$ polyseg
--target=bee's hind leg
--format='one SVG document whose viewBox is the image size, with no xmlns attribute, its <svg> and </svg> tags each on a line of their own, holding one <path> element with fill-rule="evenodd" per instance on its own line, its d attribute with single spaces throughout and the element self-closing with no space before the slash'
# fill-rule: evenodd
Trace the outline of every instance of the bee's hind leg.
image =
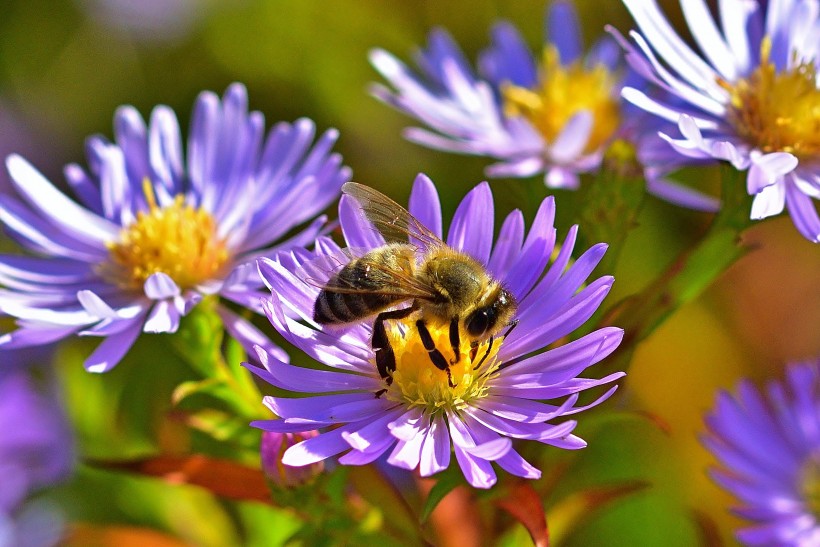
<svg viewBox="0 0 820 547">
<path fill-rule="evenodd" d="M 396 369 L 396 364 L 395 355 L 387 335 L 384 323 L 385 320 L 393 320 L 402 319 L 408 316 L 416 310 L 416 306 L 414 305 L 407 308 L 383 312 L 376 317 L 373 328 L 373 334 L 371 342 L 371 346 L 374 351 L 377 369 L 381 377 L 385 380 L 389 386 L 392 382 L 392 377 L 391 373 Z"/>
<path fill-rule="evenodd" d="M 440 351 L 436 348 L 435 343 L 426 325 L 422 319 L 418 319 L 416 324 L 423 346 L 427 350 L 432 362 L 437 368 L 446 372 L 448 379 L 448 384 L 451 388 L 455 386 L 452 379 L 448 361 Z"/>
</svg>

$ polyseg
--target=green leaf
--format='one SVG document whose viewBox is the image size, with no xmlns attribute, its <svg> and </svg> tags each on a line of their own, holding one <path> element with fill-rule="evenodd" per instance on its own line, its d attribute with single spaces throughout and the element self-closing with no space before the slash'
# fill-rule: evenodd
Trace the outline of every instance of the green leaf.
<svg viewBox="0 0 820 547">
<path fill-rule="evenodd" d="M 591 488 L 573 493 L 550 508 L 547 512 L 547 518 L 551 539 L 556 545 L 577 529 L 581 527 L 591 519 L 596 511 L 602 510 L 608 506 L 626 497 L 649 488 L 649 484 L 643 481 L 631 481 L 618 484 Z"/>
<path fill-rule="evenodd" d="M 185 382 L 177 386 L 172 395 L 172 400 L 175 405 L 185 410 L 195 410 L 212 409 L 221 410 L 232 413 L 246 420 L 254 418 L 258 413 L 259 402 L 251 404 L 240 396 L 226 381 L 218 378 L 206 378 L 208 379 Z"/>
<path fill-rule="evenodd" d="M 209 436 L 218 441 L 232 444 L 258 453 L 259 432 L 248 425 L 247 421 L 230 413 L 212 409 L 205 409 L 187 416 L 186 421 L 188 426 Z"/>
</svg>

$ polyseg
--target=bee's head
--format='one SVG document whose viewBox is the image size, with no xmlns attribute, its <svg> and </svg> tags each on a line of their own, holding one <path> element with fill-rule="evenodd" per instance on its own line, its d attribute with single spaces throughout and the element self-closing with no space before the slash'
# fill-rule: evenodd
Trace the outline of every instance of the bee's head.
<svg viewBox="0 0 820 547">
<path fill-rule="evenodd" d="M 517 308 L 517 303 L 514 296 L 498 284 L 497 289 L 491 292 L 488 298 L 484 299 L 465 319 L 465 328 L 471 339 L 482 340 L 494 335 L 503 327 L 510 323 Z"/>
</svg>

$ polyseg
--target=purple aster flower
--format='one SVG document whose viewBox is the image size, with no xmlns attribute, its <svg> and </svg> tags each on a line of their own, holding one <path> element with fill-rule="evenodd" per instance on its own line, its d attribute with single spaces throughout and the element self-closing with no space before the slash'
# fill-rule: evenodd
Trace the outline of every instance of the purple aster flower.
<svg viewBox="0 0 820 547">
<path fill-rule="evenodd" d="M 76 333 L 106 338 L 84 364 L 89 371 L 105 372 L 117 364 L 141 332 L 168 333 L 176 331 L 180 321 L 204 296 L 215 295 L 261 313 L 259 297 L 264 289 L 253 261 L 288 246 L 312 243 L 326 221 L 317 215 L 336 198 L 351 172 L 331 150 L 338 133 L 330 129 L 314 142 L 315 124 L 307 119 L 278 124 L 265 136 L 263 114 L 248 110 L 246 89 L 238 83 L 229 87 L 223 99 L 208 91 L 200 95 L 194 109 L 186 154 L 174 112 L 162 105 L 154 109 L 148 127 L 133 107 L 120 107 L 115 116 L 115 143 L 96 135 L 87 142 L 88 171 L 72 163 L 64 173 L 79 202 L 68 198 L 22 158 L 12 154 L 6 163 L 18 197 L 0 194 L 0 219 L 10 235 L 36 256 L 0 255 L 0 311 L 17 318 L 19 329 L 0 337 L 0 347 L 15 348 L 49 343 Z M 248 322 L 221 304 L 217 309 L 229 333 L 249 348 L 265 338 Z M 282 238 L 304 223 L 310 223 L 286 241 Z"/>
<path fill-rule="evenodd" d="M 611 353 L 622 340 L 622 329 L 605 327 L 554 349 L 545 348 L 566 336 L 590 318 L 609 291 L 614 278 L 607 276 L 585 283 L 607 248 L 605 244 L 596 245 L 571 262 L 577 227 L 573 227 L 559 249 L 555 242 L 553 198 L 544 199 L 527 234 L 522 214 L 517 210 L 507 215 L 494 244 L 493 199 L 488 183 L 480 184 L 468 194 L 455 211 L 445 242 L 480 262 L 518 300 L 517 327 L 500 338 L 484 340 L 471 351 L 467 348 L 447 372 L 434 367 L 414 322 L 417 316 L 384 322 L 397 365 L 388 378 L 378 373 L 371 343 L 372 321 L 324 328 L 314 321 L 314 302 L 333 271 L 328 267 L 348 260 L 341 248 L 325 236 L 319 239 L 314 253 L 299 248 L 258 262 L 259 270 L 274 295 L 265 305 L 269 319 L 282 336 L 323 366 L 309 369 L 286 363 L 258 348 L 263 368 L 249 367 L 267 382 L 298 396 L 267 396 L 265 403 L 280 419 L 254 423 L 264 430 L 283 433 L 320 429 L 319 435 L 288 448 L 281 461 L 290 466 L 306 466 L 337 455 L 340 464 L 363 465 L 385 455 L 389 464 L 428 476 L 448 468 L 452 452 L 470 484 L 487 489 L 497 481 L 491 461 L 508 472 L 525 478 L 538 478 L 541 474 L 512 447 L 511 439 L 527 439 L 567 449 L 583 448 L 586 442 L 572 434 L 576 421 L 552 422 L 598 404 L 615 392 L 616 385 L 592 403 L 576 407 L 580 392 L 621 379 L 623 372 L 600 379 L 580 378 L 579 374 Z M 345 195 L 338 208 L 343 234 L 350 249 L 370 250 L 385 245 L 385 240 L 361 215 L 359 204 Z M 442 238 L 442 218 L 438 194 L 430 179 L 419 174 L 411 193 L 409 212 L 434 234 Z M 426 322 L 435 348 L 450 348 L 449 326 Z M 557 254 L 553 264 L 549 261 L 554 249 Z"/>
<path fill-rule="evenodd" d="M 679 103 L 666 102 L 629 86 L 623 90 L 623 97 L 648 112 L 678 124 L 682 139 L 660 134 L 681 157 L 696 160 L 725 160 L 740 170 L 748 170 L 747 192 L 754 197 L 750 218 L 760 219 L 775 215 L 787 208 L 796 227 L 809 240 L 820 243 L 820 220 L 812 200 L 820 198 L 820 78 L 820 4 L 815 0 L 781 0 L 769 2 L 767 7 L 755 1 L 719 0 L 718 7 L 721 24 L 716 23 L 704 0 L 682 1 L 681 6 L 691 32 L 703 55 L 696 53 L 675 32 L 653 0 L 623 0 L 642 32 L 630 32 L 634 45 L 613 31 L 627 52 L 627 59 L 635 71 L 676 99 Z"/>
<path fill-rule="evenodd" d="M 742 382 L 735 397 L 727 393 L 719 394 L 714 412 L 705 419 L 711 433 L 703 439 L 706 446 L 724 464 L 725 469 L 713 471 L 713 477 L 721 486 L 735 495 L 742 504 L 736 511 L 740 516 L 754 522 L 753 526 L 737 531 L 736 536 L 743 544 L 806 547 L 820 545 L 820 360 L 791 364 L 787 371 L 787 382 L 771 382 L 763 393 L 747 381 Z"/>
<path fill-rule="evenodd" d="M 54 507 L 39 501 L 26 501 L 32 494 L 57 484 L 67 478 L 73 467 L 73 445 L 69 428 L 51 384 L 47 382 L 42 386 L 36 385 L 21 362 L 26 356 L 19 352 L 2 351 L 0 355 L 3 365 L 0 370 L 0 471 L 0 545 L 55 545 L 61 531 L 61 518 Z"/>
<path fill-rule="evenodd" d="M 543 173 L 547 187 L 576 189 L 579 184 L 579 174 L 599 170 L 605 149 L 616 138 L 626 138 L 641 149 L 645 141 L 639 137 L 647 130 L 634 115 L 643 113 L 637 109 L 631 115 L 621 109 L 619 95 L 625 76 L 620 76 L 618 48 L 614 41 L 605 36 L 584 55 L 579 24 L 573 4 L 557 0 L 547 12 L 544 53 L 537 60 L 512 24 L 501 22 L 492 29 L 492 45 L 480 55 L 477 73 L 473 70 L 456 43 L 443 29 L 430 33 L 428 48 L 415 55 L 419 71 L 414 72 L 391 54 L 378 49 L 371 52 L 370 59 L 375 68 L 388 80 L 394 90 L 376 84 L 372 91 L 378 99 L 416 118 L 430 129 L 408 128 L 404 134 L 410 141 L 439 150 L 492 157 L 500 161 L 486 169 L 487 176 L 527 177 Z M 649 191 L 665 199 L 690 207 L 712 209 L 715 203 L 692 190 L 682 188 L 664 178 L 669 169 L 647 171 Z M 651 159 L 661 165 L 671 154 L 660 158 L 641 154 L 641 159 Z"/>
</svg>

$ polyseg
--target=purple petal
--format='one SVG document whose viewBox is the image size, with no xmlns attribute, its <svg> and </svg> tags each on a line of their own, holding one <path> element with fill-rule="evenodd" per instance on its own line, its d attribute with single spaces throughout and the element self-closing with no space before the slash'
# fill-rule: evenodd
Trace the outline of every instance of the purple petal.
<svg viewBox="0 0 820 547">
<path fill-rule="evenodd" d="M 100 373 L 108 371 L 118 364 L 132 346 L 141 332 L 143 317 L 138 315 L 137 317 L 122 321 L 128 323 L 128 327 L 120 332 L 104 339 L 90 356 L 86 360 L 84 364 L 85 368 L 90 372 Z"/>
<path fill-rule="evenodd" d="M 180 314 L 172 302 L 167 300 L 162 300 L 154 304 L 143 327 L 143 331 L 147 333 L 172 333 L 176 332 L 179 326 Z"/>
<path fill-rule="evenodd" d="M 170 276 L 162 272 L 158 272 L 151 275 L 144 283 L 144 290 L 146 295 L 153 300 L 160 300 L 174 297 L 180 295 L 180 289 Z"/>
<path fill-rule="evenodd" d="M 785 175 L 793 171 L 798 165 L 799 161 L 797 157 L 789 153 L 781 152 L 766 154 L 762 156 L 752 158 L 752 162 L 747 179 L 747 189 L 749 194 L 752 195 L 759 193 L 762 189 L 768 186 L 773 185 L 782 180 Z"/>
<path fill-rule="evenodd" d="M 817 243 L 820 242 L 820 219 L 812 201 L 809 197 L 799 191 L 795 184 L 786 184 L 786 204 L 792 220 L 800 233 L 810 241 Z"/>
<path fill-rule="evenodd" d="M 488 262 L 492 246 L 494 215 L 493 197 L 488 184 L 484 181 L 468 193 L 459 205 L 453 217 L 447 239 L 448 245 L 464 252 L 484 264 Z"/>
<path fill-rule="evenodd" d="M 524 220 L 523 215 L 520 210 L 516 209 L 507 216 L 500 230 L 499 235 L 488 263 L 488 269 L 496 278 L 500 278 L 503 274 L 509 270 L 520 254 L 524 238 Z"/>
<path fill-rule="evenodd" d="M 514 450 L 510 449 L 504 456 L 494 461 L 504 470 L 513 475 L 529 479 L 539 479 L 542 472 L 530 464 Z"/>
<path fill-rule="evenodd" d="M 560 164 L 569 163 L 576 159 L 580 156 L 587 144 L 594 124 L 594 117 L 591 112 L 584 110 L 575 114 L 568 120 L 555 140 L 551 145 L 550 150 L 550 155 L 554 161 Z M 548 186 L 553 187 L 563 187 L 567 185 L 561 183 L 557 184 L 551 180 Z"/>
<path fill-rule="evenodd" d="M 408 211 L 424 225 L 428 229 L 440 238 L 442 237 L 442 225 L 441 208 L 438 193 L 434 184 L 426 175 L 420 173 L 414 181 L 409 200 Z"/>
<path fill-rule="evenodd" d="M 431 422 L 422 445 L 419 472 L 422 477 L 430 476 L 449 467 L 451 452 L 450 440 L 447 428 L 441 415 L 436 415 Z"/>
<path fill-rule="evenodd" d="M 347 431 L 353 429 L 354 425 L 348 425 L 337 429 L 322 433 L 317 436 L 299 443 L 286 450 L 281 460 L 283 464 L 296 467 L 300 467 L 321 461 L 329 457 L 334 456 L 346 450 L 350 450 L 350 446 L 342 435 Z"/>
<path fill-rule="evenodd" d="M 6 166 L 18 192 L 37 210 L 54 225 L 83 241 L 92 245 L 100 245 L 118 238 L 120 227 L 82 207 L 68 198 L 55 187 L 22 157 L 12 154 L 6 159 Z"/>
<path fill-rule="evenodd" d="M 383 415 L 390 409 L 396 406 L 396 403 L 381 398 L 377 399 L 370 393 L 355 392 L 311 397 L 290 398 L 284 397 L 265 397 L 265 405 L 282 418 L 308 418 L 312 420 L 332 423 L 360 421 L 370 419 L 377 415 Z M 384 422 L 384 431 L 387 435 L 387 422 Z"/>
<path fill-rule="evenodd" d="M 576 11 L 572 4 L 568 2 L 557 0 L 550 5 L 547 13 L 545 34 L 548 41 L 554 43 L 559 52 L 561 64 L 567 65 L 579 59 L 583 52 L 580 27 Z"/>
<path fill-rule="evenodd" d="M 247 354 L 253 355 L 255 352 L 254 348 L 257 346 L 262 348 L 265 352 L 273 356 L 282 362 L 289 363 L 289 356 L 280 348 L 274 344 L 257 328 L 250 322 L 234 313 L 224 306 L 218 305 L 216 310 L 230 336 L 239 342 Z"/>
</svg>

